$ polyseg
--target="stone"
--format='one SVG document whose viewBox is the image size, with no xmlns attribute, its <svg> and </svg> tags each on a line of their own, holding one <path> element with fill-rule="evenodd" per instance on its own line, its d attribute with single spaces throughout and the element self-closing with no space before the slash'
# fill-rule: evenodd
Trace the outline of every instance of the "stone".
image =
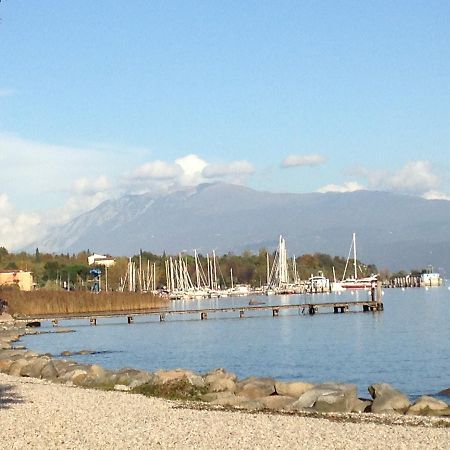
<svg viewBox="0 0 450 450">
<path fill-rule="evenodd" d="M 49 360 L 49 362 L 42 368 L 41 373 L 41 378 L 49 380 L 56 380 L 58 373 L 57 369 L 55 367 L 53 360 Z"/>
<path fill-rule="evenodd" d="M 284 382 L 280 381 L 276 381 L 275 387 L 277 394 L 284 396 L 288 396 L 298 398 L 307 391 L 313 388 L 315 386 L 310 383 L 300 381 Z"/>
<path fill-rule="evenodd" d="M 373 402 L 371 408 L 371 412 L 376 413 L 399 413 L 404 414 L 411 405 L 407 396 L 386 383 L 380 383 L 369 386 L 368 390 L 373 399 Z"/>
<path fill-rule="evenodd" d="M 450 388 L 446 388 L 448 389 L 445 389 L 439 392 L 439 395 L 443 395 L 448 396 L 450 397 Z"/>
<path fill-rule="evenodd" d="M 410 415 L 437 415 L 441 412 L 446 411 L 449 406 L 446 402 L 439 400 L 429 396 L 422 396 L 408 409 L 407 414 Z"/>
<path fill-rule="evenodd" d="M 156 376 L 152 373 L 135 369 L 125 368 L 114 373 L 113 377 L 116 384 L 129 386 L 132 389 L 141 385 L 154 382 Z"/>
<path fill-rule="evenodd" d="M 42 369 L 47 365 L 50 360 L 48 357 L 38 357 L 31 360 L 30 363 L 23 367 L 20 372 L 21 376 L 26 377 L 41 378 Z"/>
<path fill-rule="evenodd" d="M 21 373 L 22 368 L 29 364 L 30 360 L 26 358 L 21 358 L 23 359 L 18 359 L 13 362 L 10 366 L 8 371 L 9 375 L 16 376 L 20 376 L 20 371 Z"/>
<path fill-rule="evenodd" d="M 236 389 L 235 391 L 236 395 L 246 397 L 247 399 L 252 400 L 271 395 L 275 393 L 275 381 L 271 378 L 264 378 L 250 377 L 243 380 L 236 385 Z"/>
<path fill-rule="evenodd" d="M 12 364 L 15 361 L 12 359 L 0 359 L 0 372 L 5 373 L 9 373 L 9 369 Z"/>
<path fill-rule="evenodd" d="M 351 413 L 352 412 L 357 413 L 361 413 L 369 411 L 371 407 L 373 401 L 360 399 L 359 398 L 354 401 L 352 409 Z"/>
<path fill-rule="evenodd" d="M 205 375 L 204 380 L 209 392 L 235 391 L 237 378 L 234 373 L 228 372 L 225 369 L 219 368 L 210 372 Z"/>
<path fill-rule="evenodd" d="M 120 384 L 116 384 L 115 386 L 114 384 L 114 390 L 117 391 L 125 391 L 123 392 L 129 391 L 131 390 L 130 386 Z"/>
<path fill-rule="evenodd" d="M 293 397 L 281 395 L 271 395 L 259 399 L 264 408 L 275 411 L 279 411 L 289 409 L 292 404 L 296 401 Z"/>
<path fill-rule="evenodd" d="M 166 371 L 160 370 L 155 373 L 155 378 L 153 382 L 163 384 L 175 381 L 187 380 L 191 385 L 198 387 L 204 387 L 205 383 L 204 379 L 199 375 L 189 370 L 181 369 L 175 369 Z"/>
<path fill-rule="evenodd" d="M 71 356 L 74 354 L 70 351 L 64 351 L 60 353 L 60 356 Z"/>
<path fill-rule="evenodd" d="M 320 412 L 351 412 L 358 399 L 357 394 L 357 385 L 340 383 L 323 383 L 325 384 L 320 384 L 302 394 L 297 401 L 292 404 L 292 409 L 297 410 L 314 410 Z"/>
</svg>

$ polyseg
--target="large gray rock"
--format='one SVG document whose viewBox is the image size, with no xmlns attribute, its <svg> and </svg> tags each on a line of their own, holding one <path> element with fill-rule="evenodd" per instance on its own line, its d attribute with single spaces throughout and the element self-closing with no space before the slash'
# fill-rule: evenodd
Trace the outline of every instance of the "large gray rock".
<svg viewBox="0 0 450 450">
<path fill-rule="evenodd" d="M 281 395 L 269 395 L 271 396 L 264 397 L 259 399 L 265 409 L 273 410 L 274 411 L 279 411 L 289 409 L 296 400 L 293 397 Z"/>
<path fill-rule="evenodd" d="M 210 372 L 205 375 L 204 380 L 209 392 L 235 391 L 236 387 L 237 376 L 234 373 L 228 372 L 225 369 L 219 368 Z"/>
<path fill-rule="evenodd" d="M 449 396 L 450 398 L 450 388 L 446 388 L 448 389 L 445 389 L 439 392 L 440 396 L 441 395 Z"/>
<path fill-rule="evenodd" d="M 445 416 L 449 407 L 447 403 L 429 396 L 422 396 L 408 409 L 407 414 L 410 415 L 431 415 L 433 416 L 443 414 Z"/>
<path fill-rule="evenodd" d="M 300 381 L 284 382 L 280 381 L 276 381 L 275 386 L 276 392 L 281 396 L 288 396 L 298 398 L 307 391 L 313 388 L 314 385 L 310 383 Z"/>
<path fill-rule="evenodd" d="M 355 405 L 359 400 L 357 396 L 357 385 L 340 383 L 325 383 L 316 386 L 302 394 L 297 401 L 292 404 L 292 409 L 297 410 L 314 410 L 320 412 L 352 412 Z"/>
<path fill-rule="evenodd" d="M 42 368 L 41 373 L 41 378 L 52 381 L 56 380 L 58 376 L 58 372 L 54 364 L 54 360 L 51 360 Z"/>
<path fill-rule="evenodd" d="M 119 385 L 123 385 L 128 387 L 131 389 L 135 388 L 144 384 L 151 383 L 155 381 L 155 376 L 153 373 L 130 368 L 123 368 L 116 372 L 115 372 L 113 377 L 116 384 Z"/>
<path fill-rule="evenodd" d="M 20 370 L 20 375 L 24 377 L 41 378 L 41 374 L 43 369 L 49 362 L 50 358 L 42 356 L 44 357 L 39 357 L 31 359 L 29 363 Z"/>
<path fill-rule="evenodd" d="M 237 383 L 235 393 L 239 396 L 245 397 L 250 400 L 252 400 L 272 395 L 272 394 L 276 393 L 275 384 L 275 380 L 271 378 L 264 378 L 250 377 Z"/>
<path fill-rule="evenodd" d="M 369 386 L 368 390 L 373 399 L 373 402 L 371 408 L 371 412 L 376 413 L 398 413 L 403 414 L 407 411 L 411 404 L 407 396 L 386 383 L 380 383 Z"/>
</svg>

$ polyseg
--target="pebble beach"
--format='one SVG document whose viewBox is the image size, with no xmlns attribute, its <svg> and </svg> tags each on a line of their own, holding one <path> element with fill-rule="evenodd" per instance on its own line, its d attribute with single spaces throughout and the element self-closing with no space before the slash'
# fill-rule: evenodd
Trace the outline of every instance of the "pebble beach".
<svg viewBox="0 0 450 450">
<path fill-rule="evenodd" d="M 420 424 L 414 423 L 415 419 L 406 417 L 394 417 L 391 423 L 355 422 L 289 415 L 220 410 L 204 410 L 192 409 L 184 403 L 122 392 L 110 392 L 56 384 L 43 380 L 0 374 L 0 397 L 1 449 L 126 449 L 130 448 L 227 449 L 270 449 L 274 448 L 321 449 L 387 449 L 447 449 L 450 441 L 449 423 L 438 423 L 437 418 L 421 419 Z"/>
</svg>

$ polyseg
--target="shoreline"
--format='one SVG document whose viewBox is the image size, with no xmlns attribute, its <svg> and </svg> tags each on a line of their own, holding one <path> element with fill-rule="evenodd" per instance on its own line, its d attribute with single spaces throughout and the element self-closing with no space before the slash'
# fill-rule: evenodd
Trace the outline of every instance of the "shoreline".
<svg viewBox="0 0 450 450">
<path fill-rule="evenodd" d="M 160 371 L 154 374 L 133 369 L 127 369 L 114 379 L 114 385 L 102 386 L 101 377 L 113 373 L 95 365 L 87 367 L 72 361 L 57 360 L 20 348 L 21 356 L 13 360 L 14 367 L 13 374 L 0 373 L 0 412 L 3 421 L 5 415 L 27 414 L 25 405 L 30 400 L 33 406 L 40 402 L 43 390 L 51 397 L 62 397 L 69 403 L 65 406 L 51 405 L 64 415 L 75 404 L 80 409 L 78 397 L 83 397 L 82 403 L 91 404 L 100 398 L 107 403 L 120 398 L 120 404 L 115 407 L 121 411 L 123 400 L 128 405 L 138 405 L 150 413 L 156 403 L 166 421 L 174 417 L 182 421 L 191 416 L 196 428 L 204 429 L 204 417 L 212 417 L 220 423 L 225 417 L 235 423 L 236 431 L 244 424 L 252 430 L 267 427 L 267 423 L 279 422 L 281 428 L 293 426 L 293 435 L 286 440 L 283 434 L 269 427 L 276 437 L 267 435 L 267 431 L 261 431 L 264 440 L 260 441 L 261 448 L 274 447 L 280 438 L 280 449 L 294 444 L 297 448 L 311 448 L 311 445 L 302 446 L 298 438 L 307 439 L 298 428 L 302 423 L 310 429 L 328 429 L 338 437 L 342 432 L 342 428 L 355 428 L 351 440 L 344 436 L 337 441 L 333 438 L 317 441 L 317 447 L 328 448 L 379 448 L 389 446 L 399 447 L 404 444 L 404 436 L 399 441 L 397 435 L 407 435 L 408 448 L 446 448 L 450 437 L 450 415 L 447 408 L 444 416 L 414 415 L 392 410 L 387 414 L 377 414 L 369 412 L 318 411 L 311 408 L 292 409 L 292 402 L 286 404 L 287 392 L 268 394 L 266 379 L 238 380 L 222 369 L 217 369 L 203 376 L 187 370 Z M 219 429 L 220 440 L 208 441 L 204 434 L 200 433 L 202 441 L 195 441 L 197 448 L 255 448 L 255 438 L 247 442 L 240 431 L 230 440 L 232 435 L 222 436 Z M 5 343 L 10 338 L 10 344 L 28 332 L 24 327 L 19 330 L 16 322 L 0 322 L 0 372 L 6 368 L 4 355 L 10 349 Z M 131 394 L 140 392 L 149 395 L 142 387 L 155 386 L 188 387 L 191 397 L 178 400 Z M 293 384 L 278 382 L 278 390 L 294 389 L 296 397 L 300 391 L 309 392 L 317 386 L 298 381 Z M 167 436 L 160 430 L 164 438 L 152 445 L 160 447 L 177 447 L 181 438 L 179 434 Z M 59 377 L 52 380 L 42 376 L 44 368 L 52 365 L 61 370 Z M 381 445 L 373 438 L 380 432 L 392 434 L 392 440 Z M 4 404 L 8 392 L 1 389 L 5 384 L 15 393 L 13 397 L 25 399 Z M 40 365 L 40 377 L 31 377 L 33 365 L 27 364 L 30 360 L 35 365 Z M 122 412 L 132 426 L 134 419 L 131 410 Z M 43 411 L 39 408 L 39 413 L 32 419 L 39 422 Z M 194 446 L 194 442 L 188 440 L 183 448 Z M 141 429 L 138 433 L 140 439 L 147 435 Z M 233 394 L 223 388 L 232 386 Z M 102 421 L 101 417 L 96 416 L 92 421 Z M 360 435 L 365 436 L 364 441 L 358 441 Z M 423 436 L 424 441 L 418 440 L 417 435 Z M 92 435 L 94 426 L 88 425 Z M 144 446 L 144 441 L 139 441 L 138 446 Z M 99 383 L 93 382 L 92 374 Z M 208 390 L 204 381 L 208 379 Z M 339 388 L 350 385 L 339 384 Z"/>
</svg>

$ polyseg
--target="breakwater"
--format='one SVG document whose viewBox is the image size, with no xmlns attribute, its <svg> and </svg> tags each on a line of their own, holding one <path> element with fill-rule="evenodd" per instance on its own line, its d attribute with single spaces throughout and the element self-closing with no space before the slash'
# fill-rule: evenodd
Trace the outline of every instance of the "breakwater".
<svg viewBox="0 0 450 450">
<path fill-rule="evenodd" d="M 299 380 L 287 382 L 267 377 L 263 378 L 249 377 L 240 381 L 235 374 L 222 369 L 215 369 L 202 375 L 186 369 L 162 370 L 151 372 L 127 368 L 115 371 L 107 370 L 98 365 L 88 365 L 65 359 L 55 359 L 47 355 L 41 355 L 23 348 L 12 348 L 12 344 L 25 334 L 38 332 L 11 321 L 2 323 L 0 334 L 0 372 L 11 375 L 46 379 L 58 383 L 110 390 L 128 391 L 140 394 L 206 402 L 210 404 L 254 411 L 262 410 L 321 413 L 362 413 L 367 412 L 389 414 L 421 415 L 445 418 L 450 416 L 450 408 L 446 402 L 427 396 L 422 396 L 413 403 L 407 396 L 388 384 L 379 382 L 368 387 L 371 398 L 362 399 L 358 397 L 357 386 L 353 384 L 331 382 L 327 383 L 315 384 Z M 450 427 L 450 420 L 442 420 L 435 425 Z"/>
</svg>

